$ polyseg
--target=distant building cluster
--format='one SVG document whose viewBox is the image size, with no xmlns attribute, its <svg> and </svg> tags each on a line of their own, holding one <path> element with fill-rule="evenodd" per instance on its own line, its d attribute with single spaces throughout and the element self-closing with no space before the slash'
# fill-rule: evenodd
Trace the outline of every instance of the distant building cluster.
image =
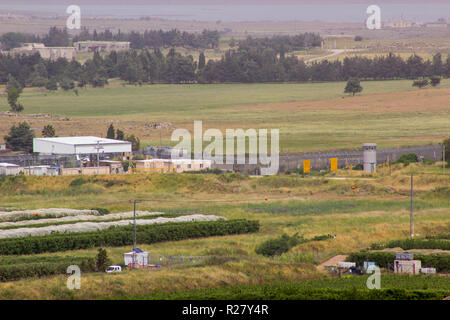
<svg viewBox="0 0 450 320">
<path fill-rule="evenodd" d="M 81 41 L 79 42 L 75 42 L 74 45 L 76 51 L 83 52 L 104 52 L 119 51 L 130 50 L 130 42 L 107 41 Z"/>
<path fill-rule="evenodd" d="M 130 173 L 134 174 L 145 173 L 180 173 L 184 172 L 209 170 L 212 166 L 212 160 L 181 159 L 161 159 L 161 158 L 141 160 L 134 160 L 131 165 L 128 160 L 131 160 L 132 154 L 132 146 L 130 142 L 89 136 L 82 137 L 33 138 L 33 152 L 40 155 L 53 157 L 64 156 L 73 158 L 72 166 L 65 166 L 58 160 L 56 165 L 33 165 L 19 164 L 4 162 L 0 162 L 0 176 L 5 175 L 17 175 L 21 174 L 26 175 L 40 176 L 71 175 L 93 175 L 100 174 L 104 175 Z M 125 169 L 122 161 L 128 162 L 129 164 Z M 117 160 L 109 160 L 114 157 Z"/>
<path fill-rule="evenodd" d="M 30 54 L 39 53 L 41 57 L 45 59 L 56 60 L 59 58 L 65 58 L 71 61 L 75 56 L 75 47 L 47 47 L 41 43 L 26 43 L 21 47 L 12 49 L 11 52 L 16 55 L 21 54 Z"/>
<path fill-rule="evenodd" d="M 414 27 L 435 28 L 447 28 L 450 26 L 444 18 L 442 18 L 434 22 L 429 22 L 422 24 L 418 24 L 412 21 L 403 19 L 404 18 L 399 18 L 401 19 L 393 19 L 386 22 L 382 25 L 386 28 L 410 28 Z"/>
<path fill-rule="evenodd" d="M 12 53 L 18 55 L 39 53 L 41 57 L 45 59 L 56 60 L 60 58 L 71 60 L 75 57 L 76 52 L 105 52 L 129 50 L 130 48 L 130 42 L 102 41 L 81 41 L 79 42 L 75 42 L 73 47 L 47 47 L 42 43 L 26 43 L 21 47 L 15 48 L 11 50 Z"/>
</svg>

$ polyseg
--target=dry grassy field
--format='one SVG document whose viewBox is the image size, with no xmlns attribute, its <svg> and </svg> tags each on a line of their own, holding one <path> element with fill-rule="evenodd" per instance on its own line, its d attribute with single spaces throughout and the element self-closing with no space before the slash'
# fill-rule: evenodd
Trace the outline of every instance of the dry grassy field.
<svg viewBox="0 0 450 320">
<path fill-rule="evenodd" d="M 393 166 L 391 176 L 387 168 L 380 168 L 376 176 L 362 175 L 360 171 L 341 170 L 335 175 L 303 178 L 297 175 L 254 178 L 232 174 L 224 175 L 162 175 L 106 176 L 86 177 L 88 183 L 77 187 L 71 182 L 78 177 L 32 177 L 0 182 L 2 206 L 21 208 L 68 207 L 82 209 L 101 206 L 115 212 L 131 211 L 133 205 L 128 201 L 135 198 L 146 200 L 138 204 L 138 209 L 169 213 L 198 214 L 214 214 L 230 219 L 242 218 L 261 221 L 261 230 L 257 233 L 155 243 L 151 245 L 139 244 L 141 248 L 156 256 L 219 256 L 223 259 L 190 265 L 162 267 L 158 270 L 125 271 L 114 275 L 87 273 L 82 276 L 82 290 L 71 291 L 65 287 L 67 276 L 59 276 L 0 283 L 0 298 L 36 299 L 95 298 L 142 295 L 183 290 L 261 283 L 298 281 L 329 278 L 325 272 L 316 269 L 317 265 L 333 256 L 362 250 L 376 242 L 407 238 L 409 231 L 409 174 L 415 174 L 415 230 L 420 237 L 448 232 L 450 225 L 449 212 L 450 204 L 449 199 L 450 175 L 442 176 L 440 164 L 431 165 Z M 300 244 L 279 257 L 268 258 L 255 254 L 255 248 L 264 241 L 278 236 L 284 233 L 291 235 L 298 233 L 306 238 L 326 234 L 334 234 L 337 238 Z M 74 257 L 95 256 L 97 249 L 82 250 L 24 256 L 25 261 L 41 257 L 56 258 L 70 255 Z M 127 247 L 106 247 L 111 263 L 122 263 Z M 338 282 L 329 288 L 340 287 Z M 335 180 L 336 175 L 345 179 Z"/>
</svg>

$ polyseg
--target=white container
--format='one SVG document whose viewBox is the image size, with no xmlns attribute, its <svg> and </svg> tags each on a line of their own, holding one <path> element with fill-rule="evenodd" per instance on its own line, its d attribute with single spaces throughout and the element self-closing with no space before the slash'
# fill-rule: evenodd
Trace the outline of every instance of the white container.
<svg viewBox="0 0 450 320">
<path fill-rule="evenodd" d="M 356 263 L 354 262 L 338 262 L 338 267 L 341 268 L 347 268 L 356 267 Z"/>
<path fill-rule="evenodd" d="M 148 252 L 130 252 L 124 254 L 124 261 L 126 266 L 133 265 L 133 261 L 135 263 L 135 267 L 136 265 L 143 266 L 147 266 L 148 264 Z"/>
<path fill-rule="evenodd" d="M 420 273 L 427 274 L 436 274 L 436 269 L 434 268 L 421 268 L 420 271 Z"/>
</svg>

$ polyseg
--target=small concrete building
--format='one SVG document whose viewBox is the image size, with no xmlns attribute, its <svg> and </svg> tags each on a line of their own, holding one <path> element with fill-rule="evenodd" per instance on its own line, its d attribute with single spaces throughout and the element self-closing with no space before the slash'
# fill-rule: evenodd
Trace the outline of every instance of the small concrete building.
<svg viewBox="0 0 450 320">
<path fill-rule="evenodd" d="M 18 165 L 7 163 L 0 163 L 0 176 L 3 175 L 17 175 L 23 172 L 23 168 Z"/>
<path fill-rule="evenodd" d="M 145 252 L 138 248 L 134 248 L 132 252 L 125 253 L 124 256 L 124 264 L 129 267 L 143 267 L 148 265 L 149 264 L 148 257 L 148 252 Z"/>
<path fill-rule="evenodd" d="M 6 151 L 7 147 L 6 149 L 6 143 L 0 143 L 0 151 Z"/>
<path fill-rule="evenodd" d="M 177 173 L 178 172 L 199 171 L 211 169 L 212 161 L 210 160 L 198 159 L 200 160 L 190 159 L 173 159 L 172 161 L 171 159 L 173 166 L 177 169 Z"/>
<path fill-rule="evenodd" d="M 100 166 L 103 167 L 108 167 L 111 174 L 120 174 L 124 172 L 122 164 L 120 161 L 106 160 L 101 160 L 100 162 Z"/>
<path fill-rule="evenodd" d="M 208 160 L 184 159 L 150 159 L 148 160 L 140 160 L 136 161 L 136 172 L 159 172 L 163 173 L 168 172 L 175 172 L 179 173 L 193 171 L 199 171 L 211 169 L 212 161 Z"/>
<path fill-rule="evenodd" d="M 421 261 L 419 260 L 395 260 L 394 263 L 394 273 L 401 274 L 419 274 L 421 269 Z"/>
<path fill-rule="evenodd" d="M 363 153 L 363 170 L 366 172 L 371 173 L 375 173 L 376 171 L 377 159 L 376 149 L 377 145 L 374 143 L 366 143 L 362 145 Z"/>
</svg>

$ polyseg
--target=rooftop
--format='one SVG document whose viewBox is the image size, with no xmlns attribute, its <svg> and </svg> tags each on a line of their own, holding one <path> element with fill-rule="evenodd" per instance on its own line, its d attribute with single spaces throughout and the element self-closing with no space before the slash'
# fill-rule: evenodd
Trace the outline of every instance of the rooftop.
<svg viewBox="0 0 450 320">
<path fill-rule="evenodd" d="M 99 143 L 100 144 L 131 144 L 130 142 L 110 139 L 91 136 L 80 136 L 76 137 L 68 137 L 46 138 L 35 138 L 36 140 L 43 141 L 53 142 L 58 143 L 72 145 L 95 145 Z"/>
</svg>

